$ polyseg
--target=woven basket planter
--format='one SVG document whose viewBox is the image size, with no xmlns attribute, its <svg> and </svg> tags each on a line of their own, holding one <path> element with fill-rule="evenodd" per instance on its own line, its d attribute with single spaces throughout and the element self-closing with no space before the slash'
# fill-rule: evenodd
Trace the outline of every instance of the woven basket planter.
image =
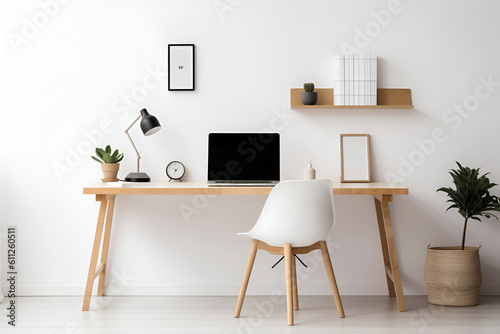
<svg viewBox="0 0 500 334">
<path fill-rule="evenodd" d="M 428 290 L 428 302 L 435 305 L 456 306 L 475 306 L 479 304 L 479 292 L 482 281 L 479 253 L 479 247 L 467 247 L 463 250 L 459 247 L 428 247 L 424 271 L 424 280 Z"/>
</svg>

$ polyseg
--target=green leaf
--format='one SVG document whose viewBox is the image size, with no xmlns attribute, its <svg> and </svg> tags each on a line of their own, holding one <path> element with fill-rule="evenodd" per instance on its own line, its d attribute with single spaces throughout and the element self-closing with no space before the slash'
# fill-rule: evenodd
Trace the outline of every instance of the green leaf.
<svg viewBox="0 0 500 334">
<path fill-rule="evenodd" d="M 447 194 L 448 198 L 446 202 L 452 204 L 445 210 L 457 209 L 460 215 L 462 215 L 466 220 L 470 218 L 481 222 L 481 217 L 489 218 L 492 216 L 498 219 L 491 211 L 500 212 L 500 198 L 489 193 L 489 189 L 497 185 L 496 183 L 491 183 L 487 176 L 491 173 L 479 174 L 480 168 L 474 168 L 464 167 L 458 162 L 456 162 L 458 169 L 451 169 L 449 173 L 456 188 L 446 187 L 440 187 L 436 192 L 443 192 Z"/>
<path fill-rule="evenodd" d="M 94 156 L 92 156 L 92 160 L 93 159 L 98 162 L 101 163 L 103 163 L 103 161 L 99 159 Z"/>
<path fill-rule="evenodd" d="M 104 157 L 106 154 L 106 153 L 103 149 L 99 148 L 96 148 L 96 153 L 99 158 L 104 159 Z"/>
<path fill-rule="evenodd" d="M 96 155 L 101 159 L 100 162 L 103 163 L 116 163 L 120 162 L 123 158 L 124 155 L 119 153 L 118 149 L 114 150 L 115 151 L 111 154 L 112 150 L 111 146 L 107 145 L 104 149 L 100 148 L 96 148 L 95 151 L 96 151 Z"/>
</svg>

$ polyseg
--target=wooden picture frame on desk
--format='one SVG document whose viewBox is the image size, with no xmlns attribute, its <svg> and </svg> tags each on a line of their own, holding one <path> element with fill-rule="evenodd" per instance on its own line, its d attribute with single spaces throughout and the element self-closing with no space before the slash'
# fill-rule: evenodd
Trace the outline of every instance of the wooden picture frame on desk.
<svg viewBox="0 0 500 334">
<path fill-rule="evenodd" d="M 341 172 L 341 183 L 354 182 L 371 182 L 370 165 L 369 140 L 369 134 L 341 134 L 340 137 Z"/>
</svg>

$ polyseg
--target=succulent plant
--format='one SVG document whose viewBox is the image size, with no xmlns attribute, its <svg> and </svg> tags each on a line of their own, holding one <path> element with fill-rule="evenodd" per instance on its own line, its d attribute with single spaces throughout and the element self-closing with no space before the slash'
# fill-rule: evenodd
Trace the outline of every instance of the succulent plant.
<svg viewBox="0 0 500 334">
<path fill-rule="evenodd" d="M 110 146 L 111 145 L 107 145 L 105 149 L 100 148 L 96 148 L 95 152 L 96 152 L 97 157 L 93 156 L 91 158 L 100 163 L 116 163 L 120 162 L 123 158 L 124 157 L 123 153 L 119 153 L 118 149 L 116 149 L 112 154 L 112 150 Z"/>
<path fill-rule="evenodd" d="M 304 83 L 304 90 L 307 92 L 313 92 L 315 88 L 314 83 Z"/>
</svg>

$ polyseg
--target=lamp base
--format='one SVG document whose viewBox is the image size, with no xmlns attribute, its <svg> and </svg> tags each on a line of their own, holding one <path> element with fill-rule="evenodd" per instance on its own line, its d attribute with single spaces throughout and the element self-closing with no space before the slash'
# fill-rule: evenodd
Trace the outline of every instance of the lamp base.
<svg viewBox="0 0 500 334">
<path fill-rule="evenodd" d="M 145 173 L 141 172 L 131 172 L 125 177 L 125 181 L 130 182 L 150 182 L 151 180 L 149 176 Z"/>
</svg>

